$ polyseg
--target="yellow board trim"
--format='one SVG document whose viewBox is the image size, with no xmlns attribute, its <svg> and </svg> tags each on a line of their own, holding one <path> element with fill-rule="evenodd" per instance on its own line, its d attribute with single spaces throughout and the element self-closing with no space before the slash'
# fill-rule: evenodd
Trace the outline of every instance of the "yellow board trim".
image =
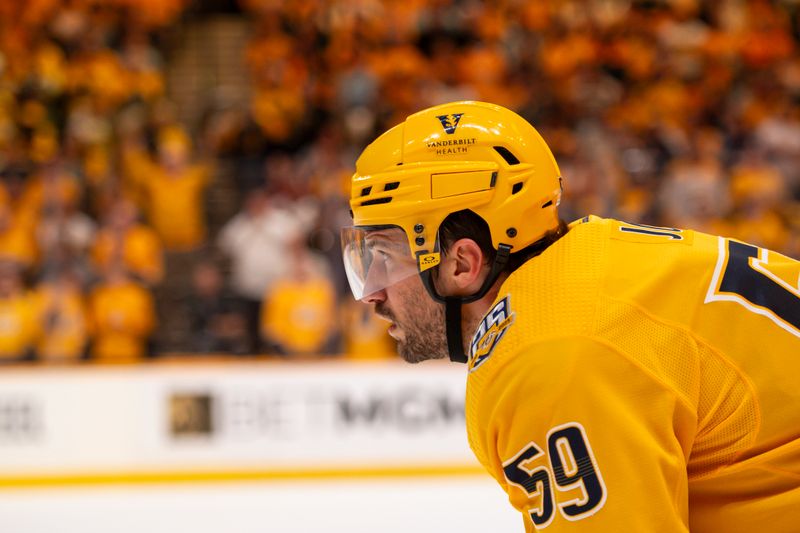
<svg viewBox="0 0 800 533">
<path fill-rule="evenodd" d="M 366 479 L 372 478 L 395 477 L 399 478 L 469 476 L 485 474 L 484 470 L 477 466 L 415 466 L 409 467 L 353 468 L 302 470 L 246 470 L 135 472 L 91 473 L 27 476 L 0 476 L 0 489 L 100 485 L 195 483 L 262 481 Z"/>
</svg>

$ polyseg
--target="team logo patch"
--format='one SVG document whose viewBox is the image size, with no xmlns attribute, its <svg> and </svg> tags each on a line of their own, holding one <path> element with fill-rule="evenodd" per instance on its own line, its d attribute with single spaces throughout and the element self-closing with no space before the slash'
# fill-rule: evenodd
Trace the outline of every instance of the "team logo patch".
<svg viewBox="0 0 800 533">
<path fill-rule="evenodd" d="M 470 348 L 470 355 L 468 363 L 470 372 L 476 369 L 487 360 L 514 320 L 514 314 L 510 309 L 509 296 L 505 296 L 483 318 L 473 338 Z"/>
<path fill-rule="evenodd" d="M 437 117 L 440 121 L 444 129 L 447 134 L 453 134 L 460 120 L 464 113 L 456 113 L 454 114 L 442 115 Z"/>
</svg>

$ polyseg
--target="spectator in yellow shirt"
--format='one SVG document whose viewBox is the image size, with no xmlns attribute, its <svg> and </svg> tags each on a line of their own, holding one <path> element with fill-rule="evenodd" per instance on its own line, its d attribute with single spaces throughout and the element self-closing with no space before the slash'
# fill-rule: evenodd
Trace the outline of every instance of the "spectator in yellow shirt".
<svg viewBox="0 0 800 533">
<path fill-rule="evenodd" d="M 37 332 L 36 317 L 31 300 L 24 287 L 19 266 L 13 263 L 2 263 L 0 267 L 0 362 L 8 363 L 32 360 L 34 355 L 33 349 Z"/>
<path fill-rule="evenodd" d="M 37 359 L 48 362 L 75 362 L 84 356 L 89 334 L 89 330 L 85 302 L 80 283 L 75 271 L 65 267 L 53 277 L 40 283 L 33 294 L 33 299 L 39 331 L 36 346 Z"/>
<path fill-rule="evenodd" d="M 295 242 L 291 250 L 291 264 L 288 274 L 275 282 L 265 295 L 261 315 L 261 333 L 267 347 L 282 355 L 316 355 L 333 352 L 336 330 L 335 326 L 336 306 L 335 289 L 327 273 L 326 265 L 322 257 L 310 251 L 303 242 Z"/>
<path fill-rule="evenodd" d="M 38 253 L 33 233 L 33 228 L 29 225 L 24 223 L 12 210 L 10 204 L 0 204 L 0 261 L 12 262 L 25 269 L 29 269 L 34 266 L 38 258 Z"/>
<path fill-rule="evenodd" d="M 155 306 L 153 297 L 147 289 L 133 280 L 119 263 L 113 263 L 106 269 L 103 281 L 94 288 L 89 299 L 89 312 L 94 333 L 91 354 L 93 360 L 105 362 L 130 362 L 139 360 L 148 355 L 148 342 L 156 324 Z"/>
<path fill-rule="evenodd" d="M 158 153 L 159 159 L 157 164 L 151 165 L 146 176 L 139 180 L 143 186 L 148 207 L 149 220 L 161 239 L 167 251 L 186 251 L 193 250 L 205 240 L 206 234 L 203 192 L 208 180 L 208 168 L 201 164 L 195 164 L 190 161 L 190 140 L 184 131 L 175 125 L 162 129 L 159 139 Z"/>
<path fill-rule="evenodd" d="M 91 254 L 92 262 L 97 270 L 102 271 L 119 260 L 129 272 L 148 285 L 153 286 L 162 280 L 164 272 L 162 246 L 158 237 L 152 229 L 137 221 L 137 210 L 133 203 L 124 199 L 119 199 L 110 205 L 105 222 L 98 233 Z"/>
</svg>

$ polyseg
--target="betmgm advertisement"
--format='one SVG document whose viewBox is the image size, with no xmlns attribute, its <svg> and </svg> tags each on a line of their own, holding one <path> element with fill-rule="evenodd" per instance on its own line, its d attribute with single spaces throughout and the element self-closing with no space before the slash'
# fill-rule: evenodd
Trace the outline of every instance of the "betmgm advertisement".
<svg viewBox="0 0 800 533">
<path fill-rule="evenodd" d="M 344 364 L 313 366 L 300 365 L 158 366 L 132 369 L 96 368 L 72 369 L 43 374 L 18 370 L 0 378 L 0 461 L 5 485 L 65 480 L 128 481 L 145 480 L 295 477 L 371 474 L 412 475 L 471 473 L 480 470 L 467 446 L 464 419 L 464 374 L 460 368 L 432 363 L 424 374 L 398 363 Z"/>
</svg>

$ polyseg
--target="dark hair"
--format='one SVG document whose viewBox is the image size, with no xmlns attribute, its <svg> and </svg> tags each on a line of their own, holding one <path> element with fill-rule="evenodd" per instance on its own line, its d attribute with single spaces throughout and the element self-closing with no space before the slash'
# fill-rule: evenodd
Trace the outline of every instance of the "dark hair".
<svg viewBox="0 0 800 533">
<path fill-rule="evenodd" d="M 493 246 L 489 227 L 485 220 L 471 210 L 462 210 L 449 214 L 440 226 L 439 231 L 440 246 L 443 254 L 447 255 L 449 248 L 459 239 L 468 238 L 476 242 L 486 257 L 487 263 L 491 265 L 494 261 L 497 251 Z M 508 273 L 513 272 L 530 259 L 540 254 L 568 232 L 569 228 L 566 222 L 560 219 L 557 227 L 547 232 L 542 238 L 526 247 L 511 253 L 504 271 Z"/>
</svg>

